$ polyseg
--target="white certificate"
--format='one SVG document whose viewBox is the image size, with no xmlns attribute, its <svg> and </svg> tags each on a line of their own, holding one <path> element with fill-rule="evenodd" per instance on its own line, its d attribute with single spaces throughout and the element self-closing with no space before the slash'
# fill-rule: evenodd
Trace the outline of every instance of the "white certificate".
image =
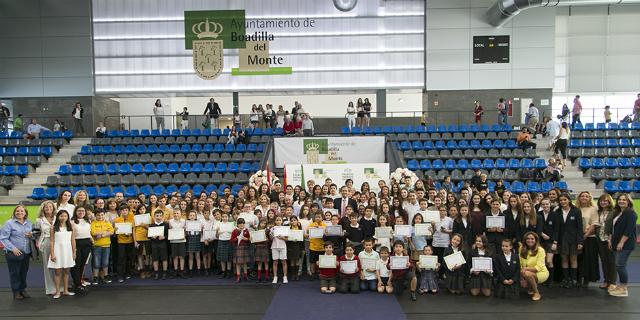
<svg viewBox="0 0 640 320">
<path fill-rule="evenodd" d="M 380 248 L 385 247 L 390 250 L 394 249 L 392 248 L 391 247 L 391 243 L 389 238 L 380 238 L 379 240 L 378 238 L 378 243 L 380 246 Z"/>
<path fill-rule="evenodd" d="M 273 237 L 288 237 L 290 234 L 290 227 L 286 226 L 275 226 L 273 229 Z"/>
<path fill-rule="evenodd" d="M 220 222 L 219 231 L 220 233 L 227 232 L 232 232 L 235 226 L 234 226 L 233 222 L 229 222 L 223 223 L 225 222 L 221 223 Z"/>
<path fill-rule="evenodd" d="M 423 221 L 431 223 L 431 222 L 436 223 L 440 222 L 440 215 L 439 211 L 435 211 L 429 210 L 420 213 L 424 215 L 423 217 Z"/>
<path fill-rule="evenodd" d="M 452 271 L 455 266 L 460 266 L 465 264 L 467 262 L 466 261 L 461 251 L 452 254 L 444 257 L 444 260 L 448 268 Z"/>
<path fill-rule="evenodd" d="M 175 229 L 169 229 L 168 232 L 168 240 L 183 240 L 185 237 L 184 229 L 182 228 L 179 228 Z"/>
<path fill-rule="evenodd" d="M 319 228 L 315 227 L 317 228 L 309 228 L 308 230 L 309 234 L 309 238 L 314 239 L 323 238 L 324 234 L 324 228 Z"/>
<path fill-rule="evenodd" d="M 407 237 L 411 237 L 412 231 L 412 226 L 410 225 L 395 225 L 394 230 L 395 237 L 396 236 Z"/>
<path fill-rule="evenodd" d="M 325 255 L 320 255 L 319 258 L 319 268 L 336 268 L 336 262 L 337 260 L 335 255 L 329 255 L 331 256 Z"/>
<path fill-rule="evenodd" d="M 331 216 L 336 215 L 340 216 L 338 210 L 339 209 L 324 209 L 322 210 L 324 213 L 329 212 L 331 213 Z"/>
<path fill-rule="evenodd" d="M 343 236 L 342 226 L 340 225 L 332 225 L 326 227 L 327 233 L 327 235 L 332 236 Z"/>
<path fill-rule="evenodd" d="M 373 258 L 364 258 L 360 260 L 362 267 L 362 269 L 367 270 L 373 269 L 374 271 L 376 268 L 377 260 Z"/>
<path fill-rule="evenodd" d="M 148 228 L 148 238 L 152 238 L 162 236 L 164 236 L 164 226 L 153 226 Z"/>
<path fill-rule="evenodd" d="M 388 239 L 392 237 L 392 228 L 390 227 L 376 227 L 375 230 L 375 238 L 379 239 L 383 239 L 384 238 Z"/>
<path fill-rule="evenodd" d="M 252 243 L 255 243 L 264 242 L 267 240 L 265 230 L 263 229 L 264 230 L 250 231 L 250 239 Z"/>
<path fill-rule="evenodd" d="M 350 261 L 340 261 L 340 272 L 344 274 L 352 274 L 356 273 L 357 267 L 357 262 L 356 260 L 352 260 Z"/>
<path fill-rule="evenodd" d="M 290 230 L 289 233 L 288 240 L 291 241 L 295 241 L 300 242 L 304 241 L 304 231 L 302 230 Z"/>
<path fill-rule="evenodd" d="M 484 257 L 473 257 L 472 260 L 472 271 L 474 271 L 493 272 L 492 262 L 492 258 Z"/>
<path fill-rule="evenodd" d="M 132 234 L 132 227 L 131 223 L 115 223 L 116 232 L 114 233 L 119 234 L 129 235 Z"/>
<path fill-rule="evenodd" d="M 419 255 L 419 260 L 420 268 L 427 269 L 435 270 L 437 267 L 438 258 L 437 256 L 429 255 Z"/>
<path fill-rule="evenodd" d="M 202 226 L 200 222 L 199 221 L 191 220 L 187 220 L 185 224 L 186 231 L 189 232 L 199 232 L 202 230 Z"/>
<path fill-rule="evenodd" d="M 424 223 L 422 224 L 415 224 L 414 227 L 415 232 L 414 230 L 416 236 L 431 236 L 432 234 L 432 225 L 429 223 Z"/>
<path fill-rule="evenodd" d="M 488 215 L 490 216 L 486 216 L 486 228 L 504 228 L 505 226 L 505 216 L 494 216 Z"/>
<path fill-rule="evenodd" d="M 150 214 L 140 214 L 138 215 L 134 215 L 134 218 L 135 226 L 144 225 L 142 224 L 147 225 L 151 224 L 151 218 Z"/>
<path fill-rule="evenodd" d="M 202 240 L 204 241 L 215 240 L 215 234 L 216 236 L 215 230 L 203 230 Z"/>
<path fill-rule="evenodd" d="M 409 262 L 409 256 L 396 256 L 394 255 L 390 257 L 390 266 L 392 270 L 408 269 L 407 265 Z"/>
</svg>

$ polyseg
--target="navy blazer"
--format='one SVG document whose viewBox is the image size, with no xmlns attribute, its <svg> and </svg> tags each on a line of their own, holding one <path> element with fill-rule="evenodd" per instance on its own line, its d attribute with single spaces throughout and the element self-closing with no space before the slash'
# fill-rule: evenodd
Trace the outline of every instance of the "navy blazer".
<svg viewBox="0 0 640 320">
<path fill-rule="evenodd" d="M 533 226 L 532 225 L 526 226 L 519 224 L 518 233 L 518 241 L 522 241 L 523 236 L 528 232 L 533 232 L 537 234 L 540 239 L 541 239 L 541 234 L 543 230 L 544 221 L 541 215 L 537 214 L 536 220 L 536 224 L 537 225 Z"/>
<path fill-rule="evenodd" d="M 557 242 L 559 238 L 560 220 L 558 215 L 556 211 L 551 210 L 545 220 L 544 213 L 541 211 L 539 211 L 539 215 L 540 215 L 543 221 L 542 232 L 551 238 L 548 240 L 543 240 L 541 236 L 541 242 L 552 243 L 555 241 Z"/>
<path fill-rule="evenodd" d="M 494 274 L 494 279 L 499 283 L 503 283 L 504 280 L 514 280 L 514 284 L 518 283 L 520 279 L 520 268 L 519 257 L 516 252 L 512 252 L 510 261 L 507 261 L 502 251 L 501 251 L 495 255 L 493 260 Z"/>
<path fill-rule="evenodd" d="M 503 213 L 505 216 L 505 238 L 511 239 L 511 240 L 515 239 L 517 243 L 521 241 L 520 232 L 519 228 L 520 228 L 519 218 L 522 213 L 519 213 L 515 219 L 511 209 L 506 209 Z"/>
<path fill-rule="evenodd" d="M 560 224 L 559 243 L 566 242 L 572 244 L 583 244 L 584 236 L 583 221 L 581 211 L 576 207 L 572 206 L 569 211 L 566 221 L 563 218 L 563 212 L 560 206 L 556 211 L 559 217 Z"/>
<path fill-rule="evenodd" d="M 494 245 L 496 250 L 500 248 L 502 240 L 506 238 L 505 235 L 509 234 L 509 221 L 508 223 L 509 217 L 505 217 L 505 227 L 502 232 L 489 232 L 486 226 L 486 217 L 491 216 L 491 212 L 489 210 L 484 216 L 482 223 L 482 229 L 489 243 Z M 497 215 L 500 216 L 505 216 L 502 212 Z"/>
<path fill-rule="evenodd" d="M 634 250 L 636 238 L 637 238 L 636 229 L 637 214 L 634 210 L 630 208 L 626 208 L 621 214 L 613 226 L 612 236 L 611 238 L 612 248 L 614 252 L 623 235 L 630 238 L 625 242 L 623 246 L 623 250 Z"/>
</svg>

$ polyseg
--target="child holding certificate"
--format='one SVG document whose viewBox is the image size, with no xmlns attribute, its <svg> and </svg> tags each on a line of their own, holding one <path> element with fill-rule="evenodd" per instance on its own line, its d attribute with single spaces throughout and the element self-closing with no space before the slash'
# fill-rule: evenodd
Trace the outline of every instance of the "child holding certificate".
<svg viewBox="0 0 640 320">
<path fill-rule="evenodd" d="M 359 273 L 361 268 L 360 263 L 358 258 L 355 254 L 355 249 L 351 243 L 347 243 L 345 246 L 345 255 L 338 258 L 338 263 L 340 267 L 340 284 L 339 289 L 340 293 L 359 293 L 360 289 L 359 278 Z"/>
<path fill-rule="evenodd" d="M 303 270 L 299 270 L 300 266 L 300 260 L 304 247 L 304 241 L 286 241 L 287 257 L 291 267 L 293 280 L 295 281 L 299 280 L 299 276 Z M 291 216 L 289 221 L 291 230 L 302 231 L 303 227 L 301 224 L 299 219 L 295 216 Z M 273 257 L 273 251 L 272 254 Z"/>
<path fill-rule="evenodd" d="M 93 244 L 93 258 L 94 262 L 93 277 L 93 284 L 95 285 L 101 283 L 112 283 L 108 276 L 109 258 L 110 254 L 111 240 L 111 236 L 114 232 L 112 224 L 105 219 L 105 212 L 102 210 L 96 210 L 95 217 L 97 218 L 91 224 L 91 233 L 94 239 Z"/>
<path fill-rule="evenodd" d="M 390 239 L 388 238 L 378 238 L 374 236 L 375 240 L 375 243 L 376 251 L 380 251 L 381 247 L 385 246 L 388 250 L 390 246 Z M 382 215 L 382 214 L 378 216 L 378 227 L 385 228 L 390 228 L 389 221 L 389 216 L 387 215 Z"/>
<path fill-rule="evenodd" d="M 440 218 L 441 218 L 440 222 L 435 224 L 433 236 L 433 240 L 432 245 L 434 249 L 434 253 L 438 256 L 439 263 L 442 265 L 444 262 L 443 258 L 445 249 L 449 246 L 450 242 L 450 234 L 452 233 L 453 221 L 450 217 L 447 216 L 447 210 L 446 206 L 442 206 L 439 208 Z M 439 270 L 439 274 L 441 277 L 444 275 L 446 267 Z"/>
<path fill-rule="evenodd" d="M 173 218 L 169 222 L 170 229 L 182 230 L 182 234 L 183 236 L 179 239 L 170 239 L 171 254 L 173 261 L 173 267 L 176 277 L 186 278 L 186 275 L 184 273 L 184 257 L 186 253 L 186 240 L 184 237 L 185 221 L 182 217 L 182 211 L 179 209 L 175 209 Z"/>
<path fill-rule="evenodd" d="M 315 238 L 317 237 L 312 237 L 311 230 L 316 230 L 319 228 L 324 230 L 326 226 L 323 220 L 323 215 L 319 212 L 314 215 L 314 220 L 309 226 L 307 235 L 309 239 L 309 259 L 310 269 L 311 275 L 310 280 L 312 280 L 316 273 L 316 265 L 318 261 L 320 255 L 326 250 L 324 246 L 325 243 L 323 237 Z M 333 244 L 330 249 L 333 253 Z M 334 286 L 334 292 L 335 290 L 335 284 Z"/>
<path fill-rule="evenodd" d="M 271 283 L 278 284 L 278 263 L 281 262 L 283 270 L 283 283 L 288 283 L 287 247 L 288 243 L 286 241 L 287 237 L 278 236 L 274 236 L 273 227 L 270 233 L 269 233 L 272 240 L 271 246 L 271 250 L 273 263 L 273 282 Z M 275 227 L 282 227 L 283 221 L 283 217 L 277 216 L 274 221 Z"/>
<path fill-rule="evenodd" d="M 491 296 L 491 293 L 493 281 L 493 270 L 474 270 L 473 267 L 470 271 L 470 294 L 477 297 L 481 291 L 483 295 L 487 297 Z M 493 258 L 493 253 L 487 247 L 487 238 L 483 235 L 476 236 L 473 248 L 471 252 L 471 259 L 480 257 L 485 258 Z"/>
<path fill-rule="evenodd" d="M 393 249 L 394 252 L 390 258 L 391 273 L 389 281 L 393 287 L 393 291 L 397 295 L 401 295 L 408 284 L 411 291 L 411 300 L 416 302 L 417 298 L 416 295 L 417 283 L 417 279 L 413 270 L 413 264 L 408 257 L 403 241 L 398 240 L 394 242 Z M 406 265 L 394 268 L 394 257 L 403 257 L 407 257 Z"/>
<path fill-rule="evenodd" d="M 520 269 L 519 256 L 513 252 L 513 247 L 510 239 L 503 239 L 501 246 L 502 252 L 494 257 L 494 266 L 496 285 L 496 290 L 495 295 L 500 298 L 507 299 L 515 299 L 519 297 L 520 281 Z"/>
<path fill-rule="evenodd" d="M 271 235 L 270 231 L 267 226 L 267 219 L 261 218 L 259 221 L 256 231 L 265 230 L 265 241 L 261 242 L 254 242 L 253 244 L 255 248 L 254 255 L 254 261 L 257 265 L 257 282 L 261 282 L 262 278 L 263 268 L 264 270 L 264 282 L 268 281 L 269 277 L 269 242 L 267 241 Z"/>
<path fill-rule="evenodd" d="M 375 209 L 371 206 L 367 206 L 365 209 L 365 213 L 363 217 L 358 221 L 359 225 L 361 226 L 364 233 L 364 238 L 373 238 L 377 224 L 376 220 L 373 218 L 373 214 Z"/>
<path fill-rule="evenodd" d="M 186 248 L 188 263 L 189 273 L 189 277 L 194 276 L 194 271 L 193 267 L 194 263 L 194 258 L 197 269 L 197 274 L 200 274 L 201 266 L 200 253 L 202 249 L 202 245 L 200 241 L 201 237 L 202 224 L 197 218 L 197 211 L 189 211 L 188 218 L 185 224 L 186 237 L 187 243 Z"/>
<path fill-rule="evenodd" d="M 134 226 L 134 218 L 126 204 L 120 204 L 119 210 L 120 216 L 114 220 L 116 227 L 118 250 L 118 282 L 121 283 L 126 279 L 130 279 L 133 272 L 134 261 L 136 256 L 134 244 L 135 241 L 131 231 L 126 233 L 118 232 L 118 225 L 129 224 L 129 231 Z"/>
<path fill-rule="evenodd" d="M 398 235 L 394 233 L 393 239 L 394 243 L 400 240 L 403 244 L 403 248 L 405 253 L 407 253 L 407 248 L 408 248 L 410 236 L 400 235 Z M 401 216 L 397 216 L 395 219 L 394 230 L 396 225 L 406 225 L 405 219 Z"/>
<path fill-rule="evenodd" d="M 448 289 L 452 294 L 462 294 L 464 287 L 466 274 L 465 269 L 465 263 L 460 265 L 446 266 L 446 280 L 445 282 Z M 445 250 L 443 254 L 445 257 L 455 253 L 460 252 L 464 255 L 463 244 L 462 246 L 463 241 L 462 236 L 458 234 L 454 234 L 451 238 L 450 244 Z"/>
<path fill-rule="evenodd" d="M 429 293 L 437 293 L 439 289 L 438 282 L 438 271 L 440 267 L 440 263 L 436 262 L 435 268 L 425 266 L 418 262 L 418 267 L 420 271 L 420 281 L 419 292 L 420 294 Z M 421 253 L 426 256 L 433 257 L 434 255 L 433 248 L 427 244 L 423 249 Z"/>
<path fill-rule="evenodd" d="M 202 262 L 205 276 L 208 276 L 212 266 L 212 256 L 214 252 L 214 247 L 213 243 L 215 236 L 213 233 L 213 228 L 216 221 L 212 218 L 214 214 L 210 214 L 208 210 L 205 211 L 200 220 L 203 230 L 202 235 L 200 240 L 202 245 Z"/>
<path fill-rule="evenodd" d="M 362 226 L 358 223 L 357 214 L 353 214 L 349 217 L 350 223 L 345 229 L 347 243 L 351 243 L 354 248 L 356 256 L 363 250 L 363 242 L 365 238 L 364 234 L 364 230 Z"/>
<path fill-rule="evenodd" d="M 488 247 L 492 249 L 492 250 L 500 246 L 501 242 L 505 237 L 505 217 L 500 208 L 501 204 L 500 200 L 495 196 L 491 201 L 490 207 L 490 211 L 486 214 L 482 222 L 482 229 L 488 240 Z M 503 224 L 500 226 L 491 225 L 487 225 L 487 221 L 494 220 L 499 220 L 495 217 L 502 217 Z"/>
<path fill-rule="evenodd" d="M 422 224 L 424 223 L 422 214 L 418 213 L 413 217 L 412 226 L 414 227 L 412 231 L 412 235 L 410 239 L 409 244 L 411 251 L 411 259 L 415 262 L 419 260 L 419 256 L 423 250 L 423 249 L 428 243 L 427 235 L 416 235 L 416 231 L 415 226 L 417 224 Z"/>
<path fill-rule="evenodd" d="M 228 213 L 224 212 L 221 215 L 221 222 L 216 225 L 216 232 L 218 240 L 218 245 L 216 249 L 216 259 L 219 261 L 222 273 L 219 278 L 226 278 L 230 277 L 233 273 L 232 269 L 233 247 L 231 247 L 230 240 L 233 228 L 226 227 L 230 224 L 229 222 L 229 217 Z"/>
<path fill-rule="evenodd" d="M 380 260 L 377 261 L 376 266 L 377 290 L 380 293 L 393 293 L 393 288 L 392 284 L 390 280 L 389 259 L 389 251 L 388 247 L 384 246 L 379 249 Z"/>
<path fill-rule="evenodd" d="M 162 280 L 166 280 L 167 275 L 166 275 L 168 267 L 168 248 L 167 244 L 169 224 L 163 220 L 164 213 L 161 209 L 154 212 L 154 219 L 149 228 L 162 228 L 163 232 L 162 235 L 150 235 L 151 257 L 153 265 L 154 275 L 154 279 L 156 280 L 160 279 L 159 268 L 159 263 L 162 262 Z"/>
<path fill-rule="evenodd" d="M 360 283 L 360 290 L 363 291 L 369 290 L 372 291 L 376 291 L 377 287 L 376 266 L 378 260 L 380 260 L 379 254 L 373 250 L 373 239 L 368 238 L 364 240 L 364 250 L 358 254 L 358 258 L 360 261 L 361 266 Z"/>
<path fill-rule="evenodd" d="M 334 267 L 331 267 L 327 265 L 321 265 L 319 259 L 320 261 L 320 256 L 318 256 L 318 260 L 315 263 L 319 269 L 320 284 L 321 288 L 321 292 L 329 294 L 335 293 L 336 289 L 336 279 L 338 271 L 338 265 L 335 259 L 336 263 Z M 333 253 L 333 245 L 329 242 L 324 243 L 324 257 L 336 257 Z"/>
<path fill-rule="evenodd" d="M 331 242 L 333 245 L 333 251 L 335 255 L 339 256 L 343 255 L 344 251 L 344 244 L 345 240 L 344 233 L 344 229 L 342 234 L 336 235 L 329 235 L 326 227 L 325 231 L 324 240 L 326 242 Z M 331 225 L 329 226 L 335 227 L 340 226 L 340 218 L 336 215 L 331 216 Z"/>
<path fill-rule="evenodd" d="M 235 265 L 236 273 L 236 283 L 241 282 L 241 272 L 244 268 L 244 280 L 248 282 L 248 270 L 247 265 L 250 261 L 250 256 L 249 252 L 250 244 L 250 234 L 249 230 L 245 228 L 245 220 L 242 218 L 238 218 L 236 226 L 231 235 L 230 242 L 234 248 L 233 257 L 233 261 Z"/>
<path fill-rule="evenodd" d="M 141 279 L 149 278 L 151 277 L 151 273 L 147 271 L 147 266 L 149 266 L 151 253 L 150 242 L 147 233 L 148 228 L 149 224 L 145 222 L 137 224 L 134 228 L 134 235 L 136 243 L 135 247 L 137 252 L 137 271 Z M 145 204 L 139 204 L 135 209 L 135 216 L 144 216 L 148 215 L 147 208 Z"/>
</svg>

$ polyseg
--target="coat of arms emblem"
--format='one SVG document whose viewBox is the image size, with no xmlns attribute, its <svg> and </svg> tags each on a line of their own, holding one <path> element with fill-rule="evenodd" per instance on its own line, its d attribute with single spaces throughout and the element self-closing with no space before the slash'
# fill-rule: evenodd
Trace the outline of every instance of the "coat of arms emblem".
<svg viewBox="0 0 640 320">
<path fill-rule="evenodd" d="M 206 20 L 192 25 L 192 30 L 199 40 L 192 40 L 193 52 L 193 65 L 194 69 L 200 78 L 207 80 L 211 80 L 217 78 L 222 72 L 224 63 L 223 54 L 223 40 L 209 40 L 212 39 L 217 39 L 219 34 L 223 31 L 223 27 L 221 23 L 211 22 L 207 18 Z"/>
</svg>

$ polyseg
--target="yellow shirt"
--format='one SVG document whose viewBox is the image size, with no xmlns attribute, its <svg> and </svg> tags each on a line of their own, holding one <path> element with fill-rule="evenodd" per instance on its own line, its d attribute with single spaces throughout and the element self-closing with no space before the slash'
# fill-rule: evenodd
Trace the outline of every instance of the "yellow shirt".
<svg viewBox="0 0 640 320">
<path fill-rule="evenodd" d="M 134 228 L 134 232 L 135 240 L 138 241 L 149 241 L 148 236 L 148 225 L 146 226 L 135 226 Z"/>
<path fill-rule="evenodd" d="M 549 276 L 549 272 L 546 267 L 545 260 L 545 256 L 546 254 L 544 250 L 541 246 L 538 246 L 537 254 L 535 256 L 529 255 L 524 259 L 518 252 L 521 266 L 522 269 L 527 268 L 535 268 L 537 271 L 536 275 L 538 283 L 542 283 L 546 281 Z"/>
<path fill-rule="evenodd" d="M 133 237 L 131 234 L 127 235 L 123 234 L 118 234 L 117 237 L 117 242 L 120 244 L 124 244 L 133 243 L 134 241 Z M 132 214 L 128 214 L 126 221 L 122 216 L 121 218 L 121 216 L 115 219 L 113 223 L 130 223 L 133 227 L 134 223 L 134 218 Z"/>
<path fill-rule="evenodd" d="M 324 240 L 321 238 L 310 238 L 309 241 L 309 249 L 313 251 L 324 251 Z M 315 222 L 312 222 L 309 226 L 308 228 L 318 228 L 318 227 L 322 228 L 326 228 L 326 226 L 323 221 L 319 224 Z"/>
<path fill-rule="evenodd" d="M 91 234 L 94 238 L 94 247 L 109 247 L 111 244 L 111 238 L 110 236 L 99 238 L 95 238 L 96 235 L 100 233 L 108 232 L 113 235 L 114 229 L 110 222 L 106 221 L 96 221 L 91 222 Z"/>
</svg>

